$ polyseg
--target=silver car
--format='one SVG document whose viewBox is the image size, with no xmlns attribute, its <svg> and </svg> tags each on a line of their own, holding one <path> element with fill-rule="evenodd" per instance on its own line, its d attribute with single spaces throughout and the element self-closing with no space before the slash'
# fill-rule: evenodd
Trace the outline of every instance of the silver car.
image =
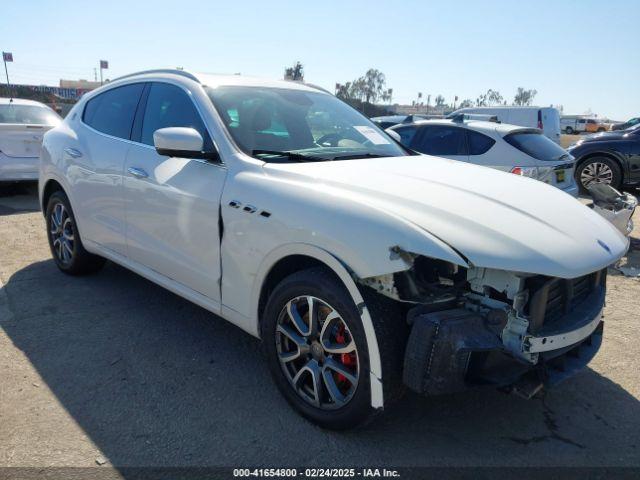
<svg viewBox="0 0 640 480">
<path fill-rule="evenodd" d="M 0 98 L 0 181 L 33 181 L 38 180 L 39 159 L 43 135 L 49 130 L 61 123 L 61 118 L 54 110 L 43 104 L 32 100 Z"/>
</svg>

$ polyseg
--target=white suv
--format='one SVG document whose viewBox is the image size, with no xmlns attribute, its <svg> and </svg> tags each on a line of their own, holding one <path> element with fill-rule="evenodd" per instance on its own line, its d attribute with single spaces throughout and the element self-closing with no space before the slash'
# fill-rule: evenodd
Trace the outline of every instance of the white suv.
<svg viewBox="0 0 640 480">
<path fill-rule="evenodd" d="M 160 70 L 128 75 L 84 96 L 61 125 L 45 135 L 40 173 L 40 196 L 53 258 L 63 273 L 78 274 L 94 271 L 108 258 L 213 312 L 263 340 L 266 359 L 277 386 L 292 405 L 306 417 L 326 427 L 342 429 L 362 423 L 400 395 L 404 385 L 429 396 L 460 390 L 475 384 L 513 385 L 529 394 L 584 365 L 596 353 L 601 339 L 606 267 L 624 255 L 629 241 L 605 220 L 559 190 L 530 179 L 445 159 L 412 155 L 367 119 L 325 91 L 299 83 Z"/>
<path fill-rule="evenodd" d="M 573 196 L 578 196 L 578 187 L 574 178 L 575 160 L 569 153 L 544 135 L 540 130 L 512 125 L 474 119 L 472 115 L 459 114 L 455 119 L 430 120 L 419 121 L 409 125 L 396 125 L 389 129 L 399 134 L 402 144 L 421 153 L 449 158 L 497 169 L 536 179 L 554 186 Z"/>
</svg>

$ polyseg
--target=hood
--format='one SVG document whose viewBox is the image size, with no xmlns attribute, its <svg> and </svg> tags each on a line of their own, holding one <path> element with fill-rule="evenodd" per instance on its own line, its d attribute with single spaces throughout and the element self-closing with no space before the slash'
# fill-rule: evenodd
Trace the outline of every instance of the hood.
<svg viewBox="0 0 640 480">
<path fill-rule="evenodd" d="M 598 141 L 618 140 L 622 139 L 627 132 L 624 130 L 618 130 L 620 131 L 599 132 L 601 133 L 592 134 L 580 139 L 580 144 L 589 142 Z"/>
<path fill-rule="evenodd" d="M 421 155 L 413 156 L 296 164 L 266 164 L 265 168 L 269 173 L 293 176 L 293 180 L 313 182 L 327 193 L 348 201 L 356 201 L 387 214 L 400 217 L 445 242 L 463 255 L 474 266 L 568 278 L 573 278 L 604 268 L 619 259 L 627 251 L 628 241 L 611 224 L 574 198 L 558 189 L 536 180 L 462 162 Z M 401 248 L 403 240 L 400 232 L 397 243 Z"/>
</svg>

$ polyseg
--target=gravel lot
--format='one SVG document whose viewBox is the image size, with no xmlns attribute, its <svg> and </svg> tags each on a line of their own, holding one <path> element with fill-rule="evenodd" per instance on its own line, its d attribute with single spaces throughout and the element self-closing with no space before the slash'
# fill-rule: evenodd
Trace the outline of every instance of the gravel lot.
<svg viewBox="0 0 640 480">
<path fill-rule="evenodd" d="M 96 275 L 76 279 L 59 273 L 50 258 L 34 187 L 13 187 L 0 189 L 0 466 L 172 466 L 293 466 L 544 465 L 640 465 L 640 368 L 639 315 L 640 281 L 612 274 L 609 279 L 604 347 L 588 369 L 544 395 L 543 399 L 527 401 L 489 389 L 432 399 L 411 395 L 366 429 L 345 433 L 325 432 L 302 419 L 291 410 L 272 384 L 260 353 L 258 341 L 206 311 L 111 263 Z M 627 261 L 640 266 L 640 242 L 636 241 Z"/>
</svg>

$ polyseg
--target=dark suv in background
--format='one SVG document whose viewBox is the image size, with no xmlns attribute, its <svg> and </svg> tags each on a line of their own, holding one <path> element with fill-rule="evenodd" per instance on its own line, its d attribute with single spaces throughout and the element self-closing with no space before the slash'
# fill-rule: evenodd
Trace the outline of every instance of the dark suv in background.
<svg viewBox="0 0 640 480">
<path fill-rule="evenodd" d="M 575 173 L 577 183 L 582 191 L 586 191 L 589 186 L 595 183 L 610 185 L 618 190 L 624 185 L 640 185 L 640 123 L 636 125 L 626 130 L 611 132 L 605 132 L 589 136 L 570 146 L 567 151 L 576 158 L 576 166 Z"/>
</svg>

